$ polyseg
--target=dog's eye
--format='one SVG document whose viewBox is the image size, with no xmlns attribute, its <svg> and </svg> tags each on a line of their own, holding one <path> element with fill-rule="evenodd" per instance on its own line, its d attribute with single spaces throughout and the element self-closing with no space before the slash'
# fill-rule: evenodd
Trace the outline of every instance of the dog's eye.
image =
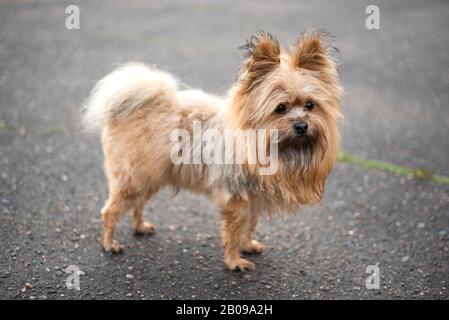
<svg viewBox="0 0 449 320">
<path fill-rule="evenodd" d="M 286 112 L 286 106 L 284 104 L 280 104 L 276 107 L 275 111 L 276 113 L 281 114 Z"/>
<path fill-rule="evenodd" d="M 305 106 L 308 110 L 312 110 L 313 109 L 315 105 L 313 101 L 309 100 L 308 100 Z"/>
</svg>

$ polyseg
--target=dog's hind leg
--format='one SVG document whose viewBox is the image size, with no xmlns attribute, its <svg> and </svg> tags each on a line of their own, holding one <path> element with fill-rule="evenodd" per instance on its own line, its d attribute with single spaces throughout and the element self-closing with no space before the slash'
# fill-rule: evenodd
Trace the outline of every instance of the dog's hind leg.
<svg viewBox="0 0 449 320">
<path fill-rule="evenodd" d="M 101 242 L 102 246 L 105 251 L 109 252 L 118 253 L 122 252 L 123 248 L 114 238 L 116 224 L 119 218 L 129 209 L 131 205 L 131 201 L 125 198 L 119 193 L 111 194 L 105 205 L 101 211 L 101 215 L 103 223 L 103 232 Z"/>
<path fill-rule="evenodd" d="M 148 192 L 146 197 L 135 200 L 132 206 L 132 224 L 135 235 L 148 235 L 154 233 L 155 229 L 154 225 L 148 222 L 144 221 L 144 206 L 146 201 L 150 200 L 155 192 Z"/>
</svg>

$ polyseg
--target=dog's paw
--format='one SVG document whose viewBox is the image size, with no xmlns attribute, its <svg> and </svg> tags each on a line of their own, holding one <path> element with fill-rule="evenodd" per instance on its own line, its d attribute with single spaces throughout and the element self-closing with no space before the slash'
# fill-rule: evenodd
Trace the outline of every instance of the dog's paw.
<svg viewBox="0 0 449 320">
<path fill-rule="evenodd" d="M 114 240 L 109 244 L 102 244 L 103 249 L 107 252 L 116 253 L 122 253 L 124 248 L 118 241 Z"/>
<path fill-rule="evenodd" d="M 155 227 L 153 224 L 146 222 L 143 223 L 143 224 L 134 230 L 134 235 L 138 236 L 141 235 L 149 235 L 154 233 L 155 231 Z"/>
<path fill-rule="evenodd" d="M 256 240 L 250 240 L 252 241 L 243 246 L 242 251 L 246 253 L 261 253 L 266 247 L 266 245 Z"/>
<path fill-rule="evenodd" d="M 243 271 L 254 270 L 255 268 L 255 264 L 248 260 L 243 258 L 240 258 L 234 261 L 228 262 L 225 263 L 230 271 Z"/>
</svg>

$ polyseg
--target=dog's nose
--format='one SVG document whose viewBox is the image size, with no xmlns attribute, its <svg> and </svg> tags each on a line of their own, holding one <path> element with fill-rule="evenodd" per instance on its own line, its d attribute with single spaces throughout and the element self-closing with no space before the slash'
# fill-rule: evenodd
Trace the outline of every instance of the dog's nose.
<svg viewBox="0 0 449 320">
<path fill-rule="evenodd" d="M 300 135 L 301 135 L 307 132 L 308 126 L 307 122 L 302 122 L 298 123 L 295 123 L 293 127 L 294 127 L 295 132 Z"/>
</svg>

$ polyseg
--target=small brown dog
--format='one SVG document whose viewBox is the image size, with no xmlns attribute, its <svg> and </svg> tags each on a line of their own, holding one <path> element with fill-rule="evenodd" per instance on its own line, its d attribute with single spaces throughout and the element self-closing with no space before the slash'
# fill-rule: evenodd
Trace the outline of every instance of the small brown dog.
<svg viewBox="0 0 449 320">
<path fill-rule="evenodd" d="M 198 90 L 178 90 L 178 82 L 171 75 L 142 64 L 134 63 L 119 67 L 96 85 L 85 107 L 84 121 L 87 127 L 101 129 L 106 172 L 109 188 L 109 197 L 101 212 L 104 225 L 101 243 L 105 251 L 120 252 L 123 248 L 114 238 L 115 225 L 122 214 L 131 209 L 134 229 L 137 234 L 151 234 L 155 227 L 143 219 L 144 204 L 162 187 L 170 185 L 177 189 L 185 189 L 208 196 L 219 207 L 222 220 L 221 235 L 225 264 L 231 270 L 253 269 L 256 265 L 240 256 L 240 251 L 255 253 L 261 252 L 265 246 L 252 238 L 260 214 L 296 210 L 301 206 L 320 202 L 326 178 L 335 164 L 339 150 L 339 136 L 337 121 L 341 118 L 340 99 L 342 92 L 327 35 L 323 32 L 302 34 L 294 47 L 282 50 L 277 40 L 268 33 L 261 32 L 257 35 L 250 37 L 245 47 L 247 55 L 240 69 L 237 80 L 224 99 Z M 172 139 L 176 132 L 195 135 L 195 123 L 219 133 L 227 132 L 228 142 L 244 145 L 239 164 L 233 157 L 238 151 L 226 148 L 227 161 L 204 161 L 204 155 L 193 162 L 175 160 L 176 156 L 188 159 L 203 149 L 205 141 L 196 142 L 189 137 L 179 146 L 179 139 Z M 262 149 L 268 150 L 277 156 L 275 170 L 267 174 L 261 172 L 262 161 L 253 156 Z M 256 131 L 271 137 L 254 148 L 250 146 L 251 140 L 236 134 L 245 130 Z M 214 155 L 220 154 L 223 149 L 214 139 Z"/>
</svg>

